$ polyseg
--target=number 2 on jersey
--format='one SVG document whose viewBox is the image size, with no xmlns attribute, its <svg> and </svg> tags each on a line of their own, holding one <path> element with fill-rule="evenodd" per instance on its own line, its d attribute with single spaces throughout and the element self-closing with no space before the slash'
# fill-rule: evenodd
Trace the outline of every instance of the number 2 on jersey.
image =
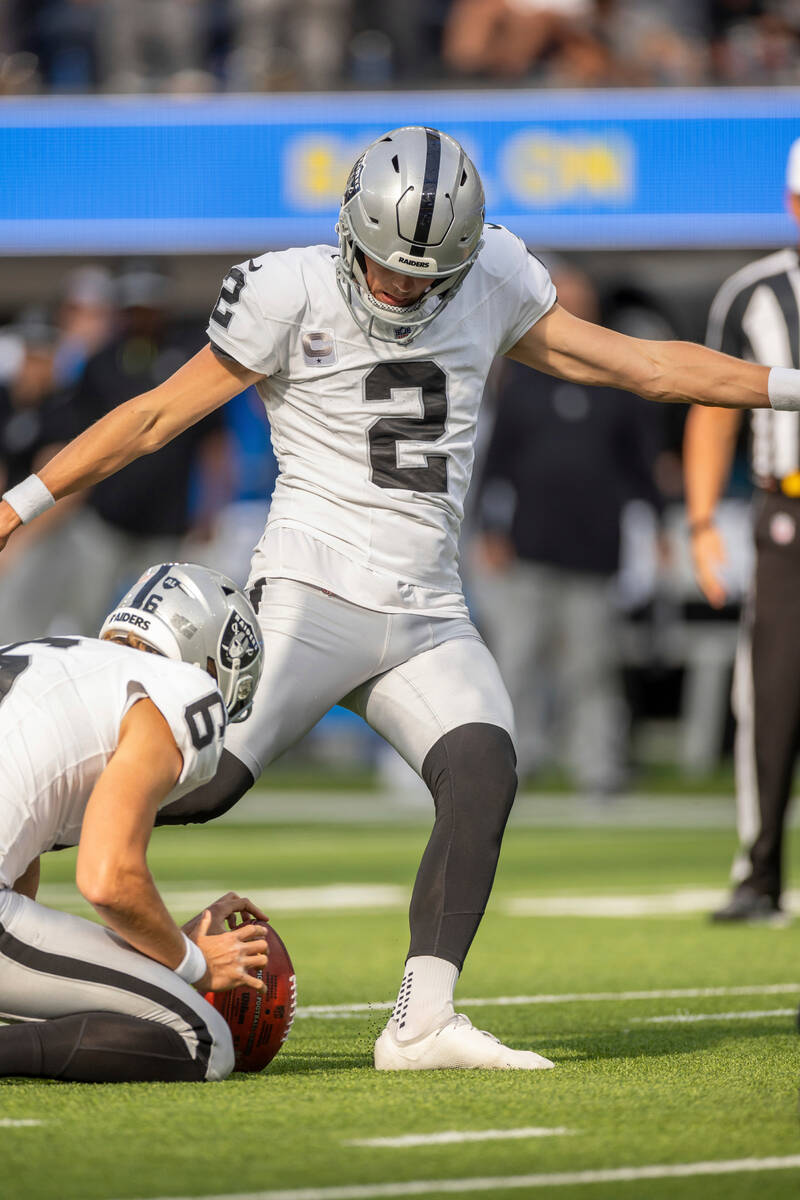
<svg viewBox="0 0 800 1200">
<path fill-rule="evenodd" d="M 246 282 L 245 275 L 239 267 L 232 267 L 225 278 L 216 303 L 211 315 L 211 319 L 227 330 L 233 315 L 230 306 L 236 305 Z"/>
<path fill-rule="evenodd" d="M 435 442 L 443 436 L 448 412 L 447 375 L 433 360 L 379 363 L 364 378 L 364 404 L 385 404 L 391 400 L 394 390 L 417 390 L 421 398 L 423 413 L 422 417 L 391 416 L 378 418 L 368 429 L 371 480 L 379 487 L 409 490 L 426 493 L 446 493 L 448 489 L 447 455 L 417 451 L 418 456 L 425 458 L 425 465 L 401 466 L 398 461 L 403 442 Z"/>
</svg>

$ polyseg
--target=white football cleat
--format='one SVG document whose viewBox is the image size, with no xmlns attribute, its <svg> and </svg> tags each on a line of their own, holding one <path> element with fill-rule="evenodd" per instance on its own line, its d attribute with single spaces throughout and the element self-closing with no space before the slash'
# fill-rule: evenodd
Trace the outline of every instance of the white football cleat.
<svg viewBox="0 0 800 1200">
<path fill-rule="evenodd" d="M 376 1041 L 374 1051 L 374 1064 L 377 1070 L 479 1069 L 521 1069 L 528 1070 L 551 1069 L 555 1063 L 531 1051 L 516 1050 L 506 1046 L 488 1032 L 476 1029 L 465 1014 L 456 1014 L 438 1029 L 412 1042 L 399 1042 L 395 1037 L 396 1021 L 391 1020 Z"/>
</svg>

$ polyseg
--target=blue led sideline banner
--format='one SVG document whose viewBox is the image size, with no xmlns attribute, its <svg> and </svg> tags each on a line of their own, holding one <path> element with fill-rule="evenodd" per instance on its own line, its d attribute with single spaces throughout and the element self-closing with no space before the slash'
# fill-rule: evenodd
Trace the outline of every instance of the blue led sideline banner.
<svg viewBox="0 0 800 1200">
<path fill-rule="evenodd" d="M 367 142 L 393 126 L 412 123 L 438 125 L 462 141 L 479 166 L 487 190 L 487 217 L 519 232 L 533 248 L 772 246 L 794 240 L 794 227 L 783 209 L 783 175 L 787 148 L 800 133 L 800 89 L 739 90 L 556 92 L 459 92 L 191 98 L 7 98 L 0 101 L 0 254 L 247 251 L 290 244 L 332 241 L 338 201 L 350 163 Z"/>
</svg>

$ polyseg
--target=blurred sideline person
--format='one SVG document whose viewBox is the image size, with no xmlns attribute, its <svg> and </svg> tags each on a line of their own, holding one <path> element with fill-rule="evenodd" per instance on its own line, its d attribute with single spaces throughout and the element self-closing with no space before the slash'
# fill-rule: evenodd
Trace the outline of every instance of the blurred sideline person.
<svg viewBox="0 0 800 1200">
<path fill-rule="evenodd" d="M 488 371 L 499 354 L 578 384 L 624 388 L 663 402 L 694 401 L 740 407 L 800 407 L 800 372 L 773 371 L 685 343 L 638 341 L 573 317 L 559 303 L 546 270 L 513 233 L 484 220 L 484 194 L 477 171 L 457 141 L 433 128 L 411 125 L 373 141 L 353 165 L 339 215 L 339 245 L 297 248 L 245 260 L 229 271 L 211 315 L 208 345 L 164 383 L 110 412 L 0 502 L 0 542 L 62 497 L 106 478 L 255 384 L 266 405 L 280 470 L 266 528 L 253 556 L 249 586 L 265 640 L 265 672 L 249 726 L 230 729 L 215 781 L 170 807 L 162 820 L 204 820 L 231 807 L 276 756 L 296 742 L 338 701 L 359 714 L 423 777 L 434 799 L 436 818 L 412 894 L 410 948 L 395 1010 L 374 1048 L 377 1069 L 549 1068 L 553 1063 L 531 1051 L 508 1048 L 453 1010 L 454 986 L 486 906 L 516 785 L 512 708 L 497 667 L 469 618 L 458 571 L 458 538 L 473 461 L 476 423 Z"/>
<path fill-rule="evenodd" d="M 735 888 L 729 902 L 712 916 L 718 921 L 781 920 L 784 832 L 800 738 L 800 640 L 798 636 L 798 587 L 800 583 L 800 416 L 795 412 L 753 412 L 750 447 L 751 467 L 756 490 L 754 526 L 756 556 L 754 585 L 743 615 L 734 673 L 733 705 L 737 723 L 735 749 L 738 850 L 731 872 Z M 785 249 L 747 265 L 722 284 L 709 311 L 707 345 L 760 362 L 800 367 L 800 269 L 797 249 Z M 715 508 L 724 491 L 737 445 L 741 414 L 734 410 L 693 410 L 688 419 L 683 447 L 688 519 L 696 578 L 709 603 L 718 609 L 726 603 L 725 547 L 715 521 Z M 800 224 L 800 138 L 791 146 L 786 172 L 787 203 L 792 216 Z"/>
<path fill-rule="evenodd" d="M 169 916 L 146 864 L 146 850 L 158 809 L 215 774 L 227 722 L 247 718 L 262 666 L 262 646 L 254 612 L 244 595 L 222 575 L 190 564 L 167 563 L 150 569 L 107 617 L 98 640 L 73 637 L 46 638 L 0 648 L 0 733 L 4 763 L 0 786 L 0 1015 L 22 1023 L 0 1028 L 0 1076 L 22 1075 L 85 1082 L 219 1080 L 234 1067 L 229 1027 L 200 993 L 247 984 L 262 988 L 253 971 L 266 963 L 264 928 L 250 923 L 225 931 L 237 913 L 266 919 L 249 901 L 229 893 L 180 930 Z M 76 884 L 106 925 L 47 909 L 36 901 L 41 853 L 78 844 Z"/>
<path fill-rule="evenodd" d="M 573 783 L 590 796 L 608 796 L 619 792 L 626 782 L 628 713 L 622 689 L 613 580 L 619 568 L 622 510 L 626 502 L 638 496 L 661 508 L 652 472 L 658 449 L 652 408 L 628 393 L 609 388 L 592 390 L 508 363 L 501 373 L 495 418 L 481 480 L 480 523 L 484 530 L 475 543 L 475 571 L 471 581 L 483 628 L 507 686 L 515 710 L 520 775 L 524 777 L 547 765 L 561 748 Z M 588 276 L 565 263 L 551 267 L 561 307 L 583 320 L 598 320 L 598 297 Z"/>
<path fill-rule="evenodd" d="M 230 444 L 220 412 L 188 430 L 182 438 L 94 488 L 72 512 L 54 513 L 27 534 L 25 547 L 0 578 L 0 641 L 18 641 L 62 630 L 88 635 L 98 628 L 110 603 L 152 562 L 176 557 L 182 540 L 191 529 L 198 533 L 192 551 L 198 557 L 200 539 L 207 537 L 213 514 L 223 506 L 232 490 Z M 121 327 L 118 333 L 87 362 L 66 407 L 71 416 L 71 437 L 123 401 L 158 384 L 189 358 L 199 343 L 174 325 L 168 318 L 168 281 L 163 275 L 140 266 L 126 270 L 117 283 Z M 191 513 L 191 497 L 195 470 L 202 474 L 205 511 Z"/>
<path fill-rule="evenodd" d="M 55 361 L 56 381 L 63 387 L 71 387 L 77 383 L 88 361 L 110 341 L 115 331 L 117 312 L 114 282 L 109 271 L 98 266 L 83 266 L 70 271 L 65 279 L 56 315 L 59 338 Z"/>
<path fill-rule="evenodd" d="M 56 383 L 56 358 L 59 336 L 57 328 L 49 322 L 45 313 L 38 310 L 27 310 L 11 329 L 20 346 L 19 362 L 9 378 L 0 384 L 0 485 L 4 491 L 19 482 L 42 465 L 74 432 L 67 403 Z"/>
</svg>

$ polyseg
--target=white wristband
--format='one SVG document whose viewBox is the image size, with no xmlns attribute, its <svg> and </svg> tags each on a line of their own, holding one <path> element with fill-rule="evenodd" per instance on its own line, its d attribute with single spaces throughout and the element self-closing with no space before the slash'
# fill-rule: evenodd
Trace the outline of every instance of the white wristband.
<svg viewBox="0 0 800 1200">
<path fill-rule="evenodd" d="M 41 479 L 35 474 L 31 474 L 19 484 L 5 492 L 2 497 L 16 512 L 24 525 L 43 513 L 55 504 L 55 499 Z"/>
<path fill-rule="evenodd" d="M 768 376 L 768 396 L 771 406 L 774 410 L 800 412 L 800 370 L 778 367 L 772 367 Z"/>
<path fill-rule="evenodd" d="M 175 973 L 185 981 L 191 984 L 195 983 L 203 977 L 207 970 L 206 960 L 200 948 L 182 932 L 186 948 L 185 954 L 181 962 L 175 969 Z"/>
</svg>

